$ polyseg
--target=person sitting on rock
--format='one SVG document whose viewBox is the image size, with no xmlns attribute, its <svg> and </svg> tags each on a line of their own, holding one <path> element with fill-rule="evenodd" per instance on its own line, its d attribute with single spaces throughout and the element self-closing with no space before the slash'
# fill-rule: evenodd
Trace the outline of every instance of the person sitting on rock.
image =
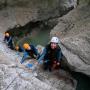
<svg viewBox="0 0 90 90">
<path fill-rule="evenodd" d="M 13 44 L 12 36 L 7 32 L 5 32 L 4 41 L 6 43 L 10 49 L 14 49 Z"/>
<path fill-rule="evenodd" d="M 46 46 L 43 51 L 42 55 L 39 57 L 38 62 L 39 63 L 41 63 L 43 59 L 44 69 L 45 70 L 53 71 L 51 70 L 53 69 L 59 69 L 60 67 L 60 62 L 62 57 L 62 53 L 60 48 L 58 44 L 59 43 L 59 39 L 56 37 L 52 37 L 51 42 L 50 40 L 50 44 L 46 45 Z"/>
<path fill-rule="evenodd" d="M 20 63 L 22 64 L 29 55 L 31 58 L 35 58 L 34 59 L 39 57 L 39 54 L 37 50 L 34 46 L 35 45 L 30 45 L 27 43 L 26 42 L 23 46 L 24 50 L 24 54 Z"/>
</svg>

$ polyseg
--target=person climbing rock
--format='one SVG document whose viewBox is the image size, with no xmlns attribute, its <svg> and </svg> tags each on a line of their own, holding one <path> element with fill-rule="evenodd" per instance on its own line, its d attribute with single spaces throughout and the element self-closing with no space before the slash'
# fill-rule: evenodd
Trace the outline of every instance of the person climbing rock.
<svg viewBox="0 0 90 90">
<path fill-rule="evenodd" d="M 10 49 L 14 49 L 13 44 L 12 36 L 7 32 L 5 32 L 4 41 L 6 43 Z"/>
<path fill-rule="evenodd" d="M 27 43 L 26 42 L 23 46 L 24 50 L 24 54 L 20 63 L 22 64 L 29 55 L 30 57 L 35 59 L 36 57 L 36 60 L 39 56 L 39 54 L 37 50 L 34 46 L 35 45 L 30 45 Z"/>
<path fill-rule="evenodd" d="M 24 52 L 23 46 L 22 48 L 20 45 L 16 45 L 15 50 L 18 52 Z"/>
<path fill-rule="evenodd" d="M 42 55 L 39 57 L 38 62 L 39 63 L 41 63 L 43 61 L 44 66 L 44 70 L 47 70 L 52 71 L 52 69 L 59 69 L 60 67 L 60 62 L 62 58 L 62 53 L 60 48 L 58 44 L 59 43 L 59 39 L 56 37 L 52 37 L 51 42 L 50 40 L 50 44 L 46 45 L 46 46 L 43 51 Z"/>
</svg>

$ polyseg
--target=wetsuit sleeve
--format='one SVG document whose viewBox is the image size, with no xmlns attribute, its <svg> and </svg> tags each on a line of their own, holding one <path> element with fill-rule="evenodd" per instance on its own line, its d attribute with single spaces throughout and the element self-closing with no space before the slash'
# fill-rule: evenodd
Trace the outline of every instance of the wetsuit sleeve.
<svg viewBox="0 0 90 90">
<path fill-rule="evenodd" d="M 58 52 L 57 57 L 58 61 L 61 61 L 62 55 L 61 48 Z"/>
<path fill-rule="evenodd" d="M 10 37 L 8 41 L 8 44 L 12 39 L 12 37 Z"/>
<path fill-rule="evenodd" d="M 39 55 L 38 50 L 34 47 L 36 46 L 31 45 L 32 50 L 33 50 L 35 55 L 38 56 Z"/>
<path fill-rule="evenodd" d="M 38 60 L 38 64 L 39 63 L 43 60 L 46 53 L 46 49 L 45 47 L 41 55 Z"/>
</svg>

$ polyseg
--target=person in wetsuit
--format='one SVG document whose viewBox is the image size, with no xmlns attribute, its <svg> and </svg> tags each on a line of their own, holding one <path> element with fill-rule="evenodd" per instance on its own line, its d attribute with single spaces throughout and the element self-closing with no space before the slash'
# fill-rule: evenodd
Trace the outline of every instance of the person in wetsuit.
<svg viewBox="0 0 90 90">
<path fill-rule="evenodd" d="M 47 45 L 46 46 L 44 50 L 43 51 L 42 55 L 39 57 L 38 62 L 39 64 L 42 60 L 43 61 L 44 69 L 45 70 L 49 69 L 47 70 L 52 71 L 52 69 L 59 69 L 60 67 L 60 62 L 62 58 L 62 54 L 61 49 L 58 44 L 59 43 L 59 39 L 56 37 L 52 37 L 52 38 L 49 44 Z"/>
</svg>

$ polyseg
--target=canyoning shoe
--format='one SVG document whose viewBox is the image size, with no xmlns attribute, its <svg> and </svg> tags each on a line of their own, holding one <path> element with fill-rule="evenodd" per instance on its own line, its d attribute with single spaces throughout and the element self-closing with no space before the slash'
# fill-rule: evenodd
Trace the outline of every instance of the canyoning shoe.
<svg viewBox="0 0 90 90">
<path fill-rule="evenodd" d="M 21 60 L 20 62 L 21 64 L 26 60 Z"/>
</svg>

